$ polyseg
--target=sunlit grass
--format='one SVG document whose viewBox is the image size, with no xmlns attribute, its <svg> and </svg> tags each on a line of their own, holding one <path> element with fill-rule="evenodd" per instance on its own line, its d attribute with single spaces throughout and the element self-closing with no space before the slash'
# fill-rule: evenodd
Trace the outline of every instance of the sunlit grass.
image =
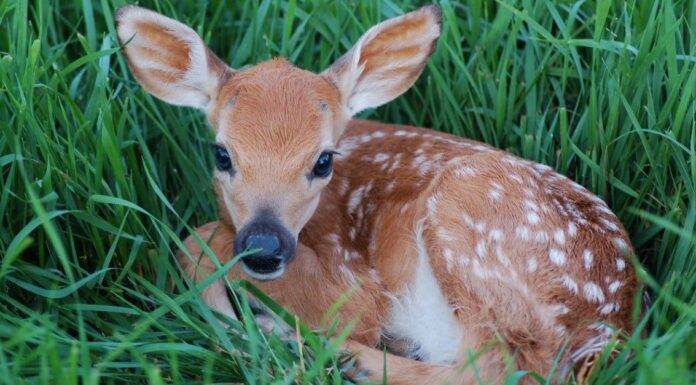
<svg viewBox="0 0 696 385">
<path fill-rule="evenodd" d="M 188 285 L 174 257 L 181 239 L 194 227 L 216 218 L 216 206 L 210 180 L 212 139 L 203 117 L 195 111 L 167 106 L 144 93 L 130 75 L 114 39 L 113 13 L 124 1 L 13 1 L 0 1 L 0 348 L 0 382 L 13 384 L 174 383 L 243 381 L 250 383 L 342 383 L 335 349 L 323 338 L 303 328 L 300 332 L 304 345 L 261 334 L 252 323 L 231 322 L 232 331 L 222 327 L 196 294 L 200 287 Z M 592 374 L 592 384 L 696 384 L 696 265 L 694 239 L 696 220 L 696 5 L 691 1 L 498 1 L 472 0 L 461 3 L 442 1 L 444 33 L 422 78 L 405 96 L 364 116 L 383 121 L 426 126 L 490 143 L 519 155 L 551 165 L 601 196 L 620 216 L 638 250 L 639 269 L 654 301 L 645 319 L 636 319 L 638 330 L 622 347 L 620 357 Z M 319 71 L 341 55 L 371 24 L 416 8 L 421 2 L 265 1 L 211 2 L 154 0 L 140 3 L 193 26 L 219 56 L 238 69 L 282 54 L 302 68 Z M 234 346 L 240 351 L 235 356 L 217 352 Z"/>
</svg>

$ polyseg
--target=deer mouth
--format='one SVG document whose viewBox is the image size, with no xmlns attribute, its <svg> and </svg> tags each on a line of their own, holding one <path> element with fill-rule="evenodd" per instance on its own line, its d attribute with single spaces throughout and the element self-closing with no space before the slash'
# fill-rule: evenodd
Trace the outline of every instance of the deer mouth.
<svg viewBox="0 0 696 385">
<path fill-rule="evenodd" d="M 272 280 L 278 278 L 284 274 L 285 270 L 285 263 L 279 258 L 261 258 L 250 256 L 242 258 L 242 268 L 245 273 L 256 280 Z"/>
</svg>

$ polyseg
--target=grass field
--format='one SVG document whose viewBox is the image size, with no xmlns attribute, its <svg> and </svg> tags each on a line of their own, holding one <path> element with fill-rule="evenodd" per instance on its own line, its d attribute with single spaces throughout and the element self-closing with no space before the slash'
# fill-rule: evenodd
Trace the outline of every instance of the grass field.
<svg viewBox="0 0 696 385">
<path fill-rule="evenodd" d="M 197 297 L 198 288 L 187 286 L 174 256 L 180 238 L 196 226 L 217 218 L 211 181 L 212 166 L 211 136 L 201 113 L 168 106 L 145 94 L 130 75 L 115 40 L 113 14 L 124 0 L 0 1 L 0 383 L 83 384 L 205 383 L 243 381 L 252 384 L 341 383 L 339 359 L 324 338 L 302 329 L 303 346 L 260 334 L 251 322 L 233 325 L 230 333 L 213 321 L 214 316 Z M 696 38 L 696 3 L 689 1 L 472 0 L 442 3 L 444 31 L 435 54 L 414 89 L 387 106 L 363 114 L 372 119 L 426 126 L 490 143 L 511 152 L 553 166 L 605 199 L 625 224 L 638 251 L 635 263 L 654 301 L 644 319 L 636 315 L 637 331 L 621 346 L 618 358 L 592 374 L 591 384 L 696 384 Z M 210 2 L 161 0 L 139 3 L 192 25 L 219 56 L 238 69 L 282 54 L 303 68 L 319 71 L 338 58 L 372 23 L 416 8 L 421 2 L 263 1 Z M 235 356 L 217 352 L 216 347 L 240 349 Z"/>
</svg>

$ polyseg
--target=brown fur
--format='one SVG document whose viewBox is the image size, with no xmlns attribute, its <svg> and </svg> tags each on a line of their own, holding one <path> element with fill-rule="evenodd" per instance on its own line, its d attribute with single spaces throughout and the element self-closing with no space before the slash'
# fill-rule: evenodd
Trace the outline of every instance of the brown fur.
<svg viewBox="0 0 696 385">
<path fill-rule="evenodd" d="M 626 232 L 605 204 L 584 189 L 546 167 L 529 162 L 483 144 L 429 130 L 349 119 L 359 110 L 388 102 L 411 86 L 423 68 L 439 34 L 440 11 L 432 6 L 385 22 L 369 30 L 350 52 L 320 76 L 297 68 L 280 58 L 240 71 L 227 68 L 205 47 L 205 60 L 193 54 L 203 45 L 188 27 L 132 6 L 119 13 L 119 21 L 150 20 L 118 31 L 122 40 L 132 28 L 145 36 L 132 56 L 126 46 L 129 65 L 148 91 L 165 100 L 186 105 L 174 92 L 183 88 L 197 99 L 189 104 L 204 109 L 216 133 L 216 141 L 230 152 L 235 172 L 215 172 L 215 187 L 219 200 L 220 220 L 198 228 L 196 232 L 223 263 L 233 257 L 234 234 L 262 210 L 270 210 L 299 239 L 295 257 L 280 279 L 253 282 L 312 327 L 323 328 L 323 314 L 347 291 L 355 291 L 338 312 L 341 326 L 357 321 L 346 347 L 357 354 L 359 371 L 378 381 L 385 366 L 390 384 L 418 384 L 444 382 L 473 385 L 478 378 L 498 384 L 508 368 L 548 373 L 557 354 L 563 354 L 560 376 L 604 346 L 615 335 L 602 322 L 629 332 L 637 280 L 627 258 L 632 252 Z M 409 360 L 411 342 L 386 334 L 395 300 L 412 291 L 422 258 L 426 260 L 458 327 L 463 333 L 454 362 L 442 364 Z M 214 272 L 215 266 L 192 235 L 181 258 L 187 274 L 199 281 Z M 229 316 L 234 316 L 222 282 L 216 282 L 201 293 L 208 304 Z M 333 178 L 312 178 L 310 172 L 320 152 L 337 149 Z M 207 76 L 192 77 L 189 62 L 207 63 Z M 233 267 L 229 277 L 250 279 L 238 265 Z M 385 342 L 394 354 L 385 355 L 374 347 Z M 163 72 L 151 68 L 154 61 L 172 70 Z M 474 365 L 471 354 L 480 354 Z"/>
</svg>

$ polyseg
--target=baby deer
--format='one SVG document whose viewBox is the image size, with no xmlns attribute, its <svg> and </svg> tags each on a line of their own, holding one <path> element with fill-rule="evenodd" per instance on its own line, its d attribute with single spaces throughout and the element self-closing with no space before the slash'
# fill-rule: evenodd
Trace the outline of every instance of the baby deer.
<svg viewBox="0 0 696 385">
<path fill-rule="evenodd" d="M 349 289 L 353 293 L 338 312 L 343 323 L 358 320 L 345 347 L 356 354 L 358 366 L 368 379 L 380 381 L 385 367 L 389 384 L 477 383 L 477 379 L 498 384 L 510 367 L 549 375 L 556 358 L 561 358 L 560 377 L 600 350 L 621 330 L 631 331 L 636 278 L 628 258 L 633 252 L 624 228 L 603 201 L 549 167 L 530 162 L 484 144 L 425 129 L 350 119 L 358 112 L 385 104 L 409 89 L 421 73 L 440 35 L 440 9 L 434 5 L 385 21 L 369 29 L 348 53 L 319 75 L 300 69 L 283 59 L 274 59 L 241 71 L 226 66 L 191 28 L 154 12 L 128 5 L 117 12 L 118 35 L 133 75 L 149 93 L 168 103 L 202 109 L 216 134 L 214 183 L 218 198 L 220 219 L 195 230 L 223 263 L 246 249 L 261 249 L 232 268 L 229 277 L 249 279 L 312 327 L 320 328 L 323 314 Z M 215 265 L 191 236 L 185 242 L 190 256 L 180 259 L 191 278 L 200 282 L 215 270 Z M 209 305 L 229 317 L 236 317 L 221 280 L 201 293 Z M 391 350 L 389 355 L 376 348 L 381 342 Z M 469 357 L 479 354 L 474 368 Z"/>
</svg>

